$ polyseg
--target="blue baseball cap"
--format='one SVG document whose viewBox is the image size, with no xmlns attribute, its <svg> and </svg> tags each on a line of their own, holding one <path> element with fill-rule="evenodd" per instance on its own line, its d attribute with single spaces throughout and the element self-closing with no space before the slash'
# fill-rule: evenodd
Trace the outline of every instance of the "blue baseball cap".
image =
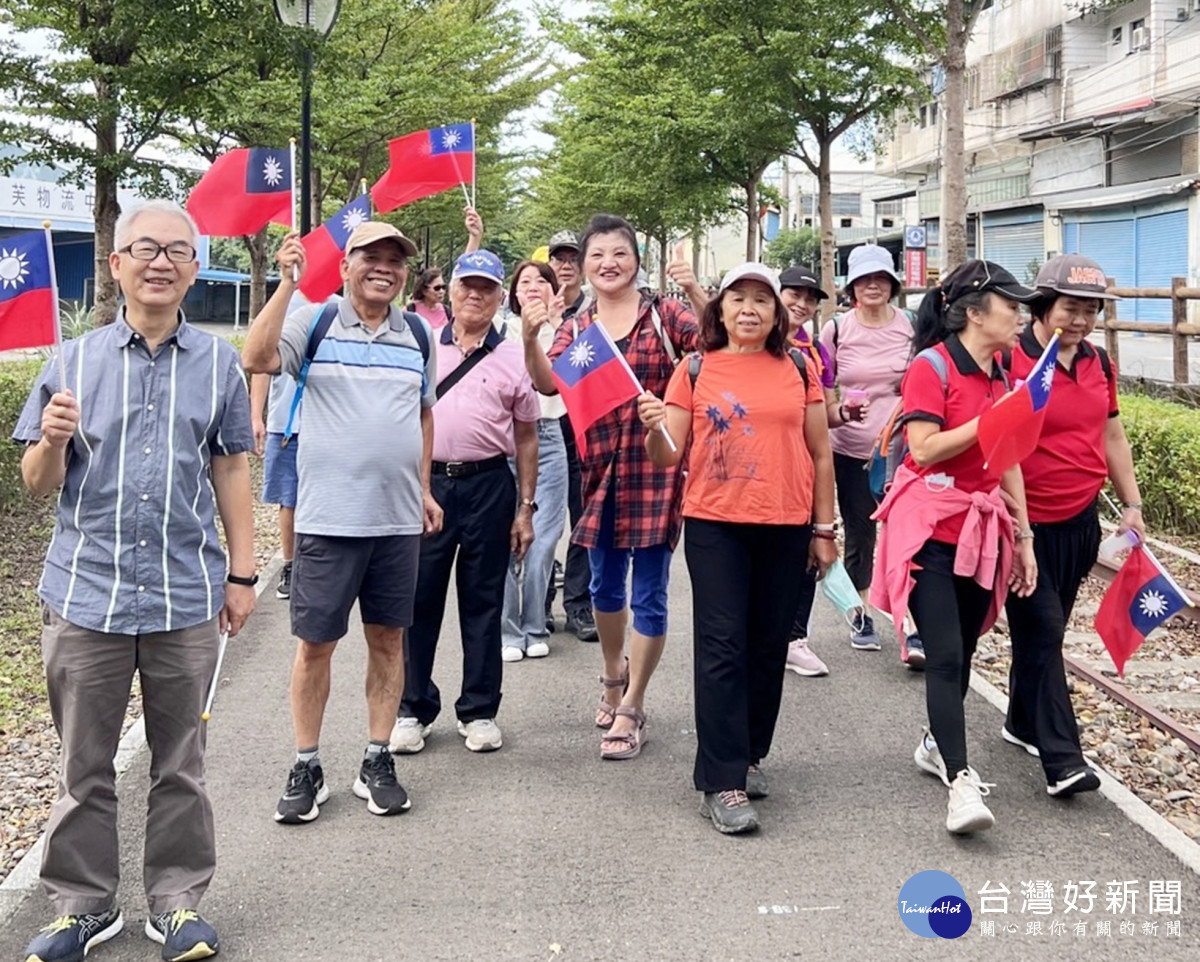
<svg viewBox="0 0 1200 962">
<path fill-rule="evenodd" d="M 501 261 L 497 255 L 487 250 L 479 250 L 471 253 L 465 253 L 458 258 L 452 274 L 452 279 L 461 279 L 469 277 L 479 277 L 487 279 L 502 286 L 505 279 L 505 272 Z"/>
</svg>

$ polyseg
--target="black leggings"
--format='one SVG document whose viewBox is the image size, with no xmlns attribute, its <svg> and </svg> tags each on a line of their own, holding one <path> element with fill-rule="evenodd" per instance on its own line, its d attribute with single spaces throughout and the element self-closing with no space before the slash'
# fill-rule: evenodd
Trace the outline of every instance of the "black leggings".
<svg viewBox="0 0 1200 962">
<path fill-rule="evenodd" d="M 965 721 L 962 704 L 969 687 L 971 662 L 993 593 L 982 588 L 972 579 L 954 575 L 953 568 L 956 545 L 929 540 L 912 560 L 923 570 L 914 571 L 915 585 L 909 599 L 909 609 L 925 648 L 926 704 L 930 727 L 952 780 L 957 773 L 967 768 Z"/>
<path fill-rule="evenodd" d="M 870 518 L 878 506 L 870 490 L 868 473 L 864 469 L 867 461 L 834 452 L 834 468 L 837 500 L 845 535 L 845 568 L 856 590 L 861 592 L 871 585 L 874 552 L 876 541 L 876 522 Z"/>
</svg>

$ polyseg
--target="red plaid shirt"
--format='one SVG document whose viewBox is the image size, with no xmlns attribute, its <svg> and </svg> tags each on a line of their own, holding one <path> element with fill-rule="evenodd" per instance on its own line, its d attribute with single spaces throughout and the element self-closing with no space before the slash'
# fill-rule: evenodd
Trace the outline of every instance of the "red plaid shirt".
<svg viewBox="0 0 1200 962">
<path fill-rule="evenodd" d="M 644 450 L 645 430 L 637 414 L 637 402 L 634 398 L 594 423 L 586 432 L 586 452 L 581 459 L 581 482 L 584 512 L 572 534 L 572 541 L 584 547 L 597 547 L 603 506 L 611 488 L 615 497 L 615 528 L 613 548 L 639 548 L 667 544 L 673 549 L 677 543 L 681 527 L 684 459 L 675 468 L 661 469 L 653 464 Z M 675 368 L 653 324 L 650 299 L 644 297 L 624 355 L 644 389 L 661 397 Z M 659 301 L 658 310 L 665 336 L 670 339 L 679 358 L 698 348 L 698 325 L 694 315 L 674 299 Z M 547 356 L 553 361 L 569 347 L 577 333 L 595 322 L 595 305 L 562 323 Z"/>
</svg>

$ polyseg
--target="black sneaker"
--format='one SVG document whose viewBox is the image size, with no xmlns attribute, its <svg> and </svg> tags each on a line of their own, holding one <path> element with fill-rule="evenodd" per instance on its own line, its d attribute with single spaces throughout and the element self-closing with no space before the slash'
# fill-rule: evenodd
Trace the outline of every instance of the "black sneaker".
<svg viewBox="0 0 1200 962">
<path fill-rule="evenodd" d="M 580 641 L 593 642 L 598 640 L 598 633 L 591 608 L 582 608 L 567 614 L 564 630 L 575 634 Z"/>
<path fill-rule="evenodd" d="M 1057 798 L 1066 798 L 1082 792 L 1093 791 L 1100 789 L 1100 779 L 1094 770 L 1088 767 L 1065 774 L 1056 781 L 1047 785 L 1048 794 Z"/>
<path fill-rule="evenodd" d="M 363 762 L 359 775 L 351 788 L 356 796 L 367 801 L 367 809 L 373 814 L 384 816 L 399 814 L 411 808 L 411 803 L 403 787 L 399 785 L 395 775 L 393 759 L 390 752 L 371 753 Z"/>
<path fill-rule="evenodd" d="M 562 589 L 564 586 L 565 573 L 563 565 L 558 559 L 553 560 L 552 575 L 553 583 L 556 588 Z"/>
<path fill-rule="evenodd" d="M 283 600 L 290 599 L 291 589 L 292 562 L 285 562 L 281 569 L 278 584 L 276 590 L 276 598 Z"/>
<path fill-rule="evenodd" d="M 149 917 L 145 925 L 145 934 L 149 939 L 162 945 L 162 958 L 168 962 L 188 962 L 216 955 L 219 947 L 216 930 L 193 909 L 180 908 Z"/>
<path fill-rule="evenodd" d="M 105 912 L 97 914 L 65 915 L 57 918 L 38 933 L 26 948 L 26 962 L 81 962 L 91 948 L 116 936 L 123 928 L 123 920 L 119 909 L 114 906 Z"/>
<path fill-rule="evenodd" d="M 278 804 L 274 817 L 275 821 L 285 824 L 300 824 L 314 821 L 319 816 L 319 805 L 324 803 L 329 798 L 329 790 L 324 781 L 321 765 L 297 761 L 289 774 L 285 791 Z"/>
</svg>

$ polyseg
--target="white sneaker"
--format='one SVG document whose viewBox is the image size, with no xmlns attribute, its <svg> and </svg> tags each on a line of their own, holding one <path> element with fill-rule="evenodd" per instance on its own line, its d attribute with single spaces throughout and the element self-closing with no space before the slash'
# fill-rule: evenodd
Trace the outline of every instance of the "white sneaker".
<svg viewBox="0 0 1200 962">
<path fill-rule="evenodd" d="M 949 788 L 950 783 L 945 762 L 931 733 L 927 730 L 923 735 L 914 753 L 914 762 L 923 770 L 938 777 Z"/>
<path fill-rule="evenodd" d="M 988 795 L 992 784 L 983 782 L 974 770 L 969 768 L 958 773 L 950 787 L 947 810 L 946 827 L 949 832 L 956 834 L 963 834 L 987 829 L 993 827 L 995 821 L 994 816 L 983 801 L 983 796 Z"/>
<path fill-rule="evenodd" d="M 414 717 L 397 717 L 390 736 L 388 748 L 391 753 L 415 754 L 422 751 L 425 746 L 425 738 L 430 730 L 430 726 L 423 725 Z"/>
<path fill-rule="evenodd" d="M 478 719 L 467 723 L 459 721 L 458 728 L 460 735 L 464 736 L 467 749 L 474 752 L 485 752 L 497 750 L 502 747 L 502 740 L 501 731 L 493 719 Z"/>
<path fill-rule="evenodd" d="M 525 651 L 525 656 L 529 658 L 539 658 L 546 657 L 550 652 L 550 648 L 547 642 L 543 641 L 537 641 L 529 643 Z"/>
<path fill-rule="evenodd" d="M 1039 749 L 1032 744 L 1021 739 L 1010 731 L 1004 723 L 1001 729 L 1002 739 L 1007 742 L 1023 749 L 1032 756 L 1039 757 Z"/>
<path fill-rule="evenodd" d="M 526 652 L 515 646 L 504 645 L 501 650 L 501 657 L 504 662 L 517 662 L 525 658 Z"/>
<path fill-rule="evenodd" d="M 789 643 L 785 668 L 805 677 L 818 677 L 828 675 L 829 671 L 826 665 L 809 647 L 805 638 L 796 638 Z"/>
</svg>

